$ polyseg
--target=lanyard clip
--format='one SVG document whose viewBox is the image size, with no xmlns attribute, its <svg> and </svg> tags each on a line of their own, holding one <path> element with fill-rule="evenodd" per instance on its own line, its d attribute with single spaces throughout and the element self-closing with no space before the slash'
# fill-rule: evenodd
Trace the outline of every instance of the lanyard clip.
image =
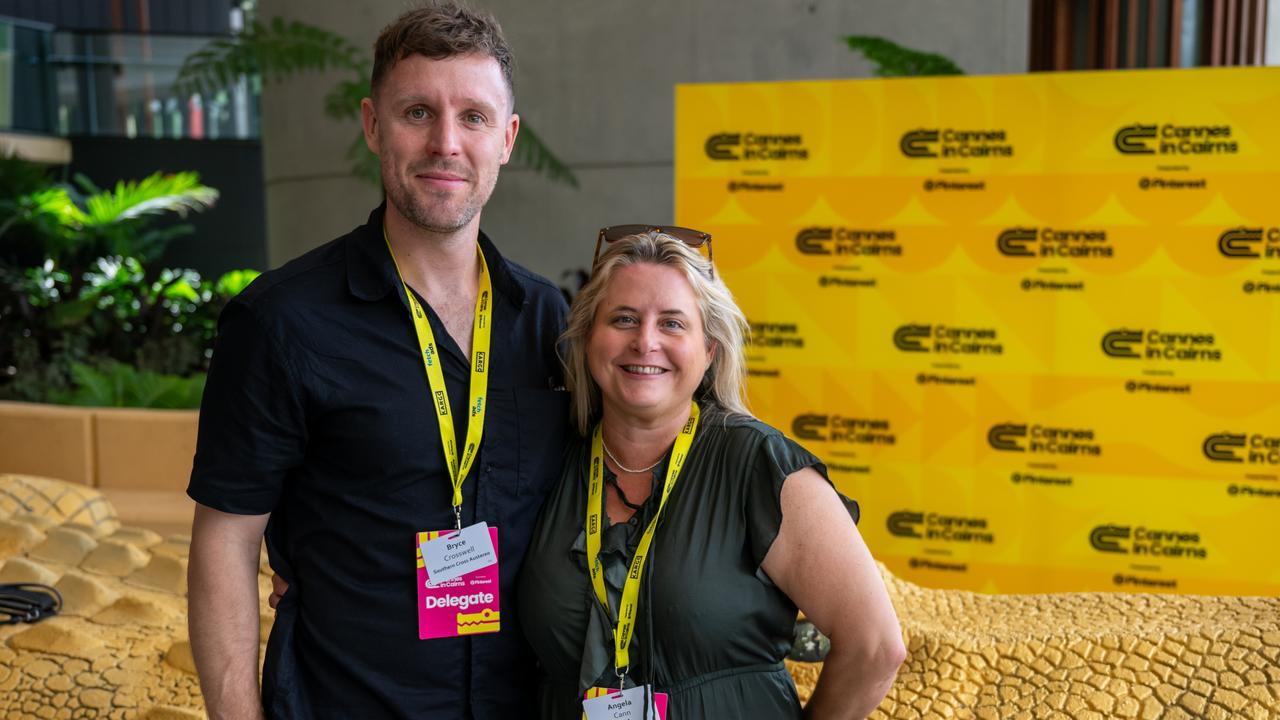
<svg viewBox="0 0 1280 720">
<path fill-rule="evenodd" d="M 455 519 L 455 523 L 456 529 L 460 531 L 462 529 L 461 520 L 461 506 L 454 506 Z"/>
<path fill-rule="evenodd" d="M 615 667 L 615 673 L 618 679 L 619 690 L 625 689 L 625 678 L 629 671 L 629 665 L 621 667 Z"/>
</svg>

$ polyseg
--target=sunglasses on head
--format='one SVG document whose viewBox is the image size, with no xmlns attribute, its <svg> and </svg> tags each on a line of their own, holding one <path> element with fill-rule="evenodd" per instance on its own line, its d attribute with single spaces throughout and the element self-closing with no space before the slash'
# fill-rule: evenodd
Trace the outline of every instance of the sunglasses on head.
<svg viewBox="0 0 1280 720">
<path fill-rule="evenodd" d="M 599 232 L 592 264 L 593 269 L 598 258 L 603 243 L 611 243 L 628 236 L 650 232 L 656 232 L 668 235 L 695 249 L 706 245 L 708 251 L 707 256 L 710 262 L 714 263 L 711 242 L 711 235 L 707 233 L 693 229 L 675 226 L 661 226 L 641 224 L 625 224 L 602 228 Z M 714 265 L 711 271 L 714 279 Z"/>
</svg>

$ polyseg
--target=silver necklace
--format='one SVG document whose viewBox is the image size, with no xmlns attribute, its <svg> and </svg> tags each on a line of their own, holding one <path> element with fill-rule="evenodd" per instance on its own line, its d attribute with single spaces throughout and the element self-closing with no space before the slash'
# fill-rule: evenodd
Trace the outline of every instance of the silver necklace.
<svg viewBox="0 0 1280 720">
<path fill-rule="evenodd" d="M 613 462 L 618 468 L 627 473 L 638 474 L 650 471 L 660 463 L 665 455 L 661 456 L 651 465 L 641 469 L 631 469 L 624 465 L 612 454 L 607 445 L 601 436 L 601 443 L 605 453 Z"/>
</svg>

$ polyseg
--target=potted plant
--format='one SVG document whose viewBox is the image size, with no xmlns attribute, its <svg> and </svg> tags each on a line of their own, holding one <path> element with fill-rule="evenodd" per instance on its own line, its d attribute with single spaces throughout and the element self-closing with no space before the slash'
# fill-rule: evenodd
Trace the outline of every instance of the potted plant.
<svg viewBox="0 0 1280 720">
<path fill-rule="evenodd" d="M 52 181 L 45 170 L 12 157 L 0 161 L 0 468 L 7 471 L 42 474 L 90 484 L 172 487 L 189 472 L 196 416 L 218 315 L 227 301 L 256 277 L 255 271 L 234 271 L 211 283 L 192 270 L 161 267 L 158 260 L 168 242 L 192 230 L 186 223 L 163 225 L 158 220 L 212 207 L 218 191 L 201 184 L 195 173 L 155 174 L 139 181 L 122 181 L 107 191 L 78 176 L 73 186 Z M 148 468 L 162 476 L 158 481 L 147 476 Z M 144 407 L 148 411 L 103 409 Z"/>
</svg>

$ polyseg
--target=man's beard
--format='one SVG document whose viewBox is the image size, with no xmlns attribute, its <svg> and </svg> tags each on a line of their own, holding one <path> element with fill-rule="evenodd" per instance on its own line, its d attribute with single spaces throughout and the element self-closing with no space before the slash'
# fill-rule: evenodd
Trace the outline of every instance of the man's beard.
<svg viewBox="0 0 1280 720">
<path fill-rule="evenodd" d="M 425 230 L 437 233 L 452 233 L 468 225 L 480 212 L 492 192 L 496 177 L 486 186 L 472 185 L 472 192 L 460 198 L 455 198 L 448 195 L 419 194 L 412 192 L 407 184 L 384 162 L 381 166 L 387 199 L 405 219 Z M 407 173 L 411 179 L 420 172 L 434 170 L 456 174 L 468 180 L 474 180 L 474 174 L 461 172 L 447 164 L 430 168 L 416 168 Z M 389 177 L 396 181 L 388 183 L 384 180 Z"/>
</svg>

